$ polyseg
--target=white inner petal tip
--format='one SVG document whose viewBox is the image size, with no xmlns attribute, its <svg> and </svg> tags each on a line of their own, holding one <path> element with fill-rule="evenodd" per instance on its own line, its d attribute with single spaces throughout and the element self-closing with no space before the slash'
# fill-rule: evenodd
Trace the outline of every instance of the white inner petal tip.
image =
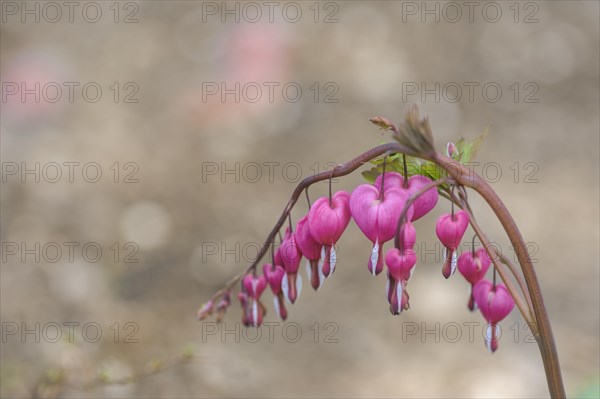
<svg viewBox="0 0 600 399">
<path fill-rule="evenodd" d="M 280 313 L 280 309 L 278 297 L 274 296 L 273 298 L 274 302 L 274 307 L 275 311 L 279 317 Z"/>
<path fill-rule="evenodd" d="M 372 269 L 372 275 L 375 276 L 376 272 L 377 264 L 379 256 L 379 244 L 377 239 L 372 250 L 371 258 L 370 258 Z"/>
<path fill-rule="evenodd" d="M 289 292 L 288 279 L 286 274 L 283 274 L 282 280 L 281 282 L 282 290 L 286 299 L 286 300 L 290 305 L 291 303 L 291 301 L 289 299 Z"/>
<path fill-rule="evenodd" d="M 320 267 L 318 268 L 319 284 L 319 288 L 322 287 L 323 284 L 325 280 L 325 277 L 322 271 L 322 268 Z"/>
<path fill-rule="evenodd" d="M 388 277 L 386 284 L 386 299 L 389 299 L 390 283 L 390 281 Z"/>
<path fill-rule="evenodd" d="M 258 323 L 258 304 L 256 300 L 253 300 L 253 307 L 252 312 L 253 320 L 252 320 L 254 325 L 256 326 Z"/>
<path fill-rule="evenodd" d="M 453 252 L 452 256 L 451 265 L 451 274 L 454 274 L 455 271 L 457 266 L 457 256 L 456 252 Z"/>
<path fill-rule="evenodd" d="M 302 291 L 302 277 L 299 273 L 297 276 L 296 283 L 297 299 L 299 298 Z"/>
<path fill-rule="evenodd" d="M 396 296 L 398 303 L 398 309 L 399 313 L 401 313 L 403 309 L 402 302 L 402 297 L 403 291 L 402 284 L 401 282 L 397 282 L 396 289 Z"/>
<path fill-rule="evenodd" d="M 305 264 L 305 268 L 308 280 L 311 281 L 312 276 L 312 272 L 311 265 L 309 260 L 307 260 Z"/>
<path fill-rule="evenodd" d="M 334 245 L 331 246 L 330 259 L 330 275 L 334 272 L 337 262 L 337 255 L 335 250 Z"/>
</svg>

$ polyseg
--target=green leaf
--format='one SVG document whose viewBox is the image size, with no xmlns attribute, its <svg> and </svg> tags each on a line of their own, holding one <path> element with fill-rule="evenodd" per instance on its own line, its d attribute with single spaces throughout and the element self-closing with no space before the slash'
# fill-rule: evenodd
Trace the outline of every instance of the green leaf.
<svg viewBox="0 0 600 399">
<path fill-rule="evenodd" d="M 474 159 L 481 144 L 488 134 L 489 132 L 489 124 L 482 134 L 470 142 L 466 142 L 463 138 L 456 144 L 458 150 L 461 155 L 460 158 L 460 162 L 464 164 L 469 162 Z"/>
<path fill-rule="evenodd" d="M 369 170 L 361 172 L 364 179 L 370 183 L 374 183 L 374 182 L 381 172 L 377 171 L 377 167 L 374 167 Z"/>
</svg>

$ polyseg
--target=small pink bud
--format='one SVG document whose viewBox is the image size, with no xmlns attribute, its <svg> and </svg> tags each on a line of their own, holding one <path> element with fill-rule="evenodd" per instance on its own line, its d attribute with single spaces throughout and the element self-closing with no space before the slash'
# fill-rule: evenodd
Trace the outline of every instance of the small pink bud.
<svg viewBox="0 0 600 399">
<path fill-rule="evenodd" d="M 454 218 L 451 214 L 443 214 L 438 220 L 436 224 L 436 234 L 446 249 L 444 258 L 445 260 L 442 272 L 445 278 L 449 278 L 454 273 L 456 266 L 456 255 L 454 251 L 457 249 L 468 226 L 469 222 L 469 214 L 462 209 L 454 214 Z"/>
<path fill-rule="evenodd" d="M 455 158 L 458 154 L 458 150 L 456 146 L 453 142 L 448 142 L 446 148 L 446 155 L 451 158 Z"/>
<path fill-rule="evenodd" d="M 511 295 L 505 286 L 500 283 L 494 287 L 492 282 L 484 278 L 474 285 L 473 290 L 473 295 L 476 303 L 485 319 L 490 324 L 488 327 L 488 338 L 485 343 L 492 352 L 496 351 L 498 345 L 496 324 L 507 317 L 514 307 L 515 303 Z"/>
<path fill-rule="evenodd" d="M 336 264 L 336 254 L 333 246 L 340 238 L 347 226 L 351 218 L 349 203 L 350 195 L 344 191 L 340 191 L 335 193 L 332 197 L 331 206 L 328 198 L 324 197 L 318 199 L 312 206 L 309 212 L 308 217 L 309 230 L 312 236 L 318 243 L 322 245 L 320 258 L 322 274 L 327 278 L 335 268 Z"/>
<path fill-rule="evenodd" d="M 411 221 L 417 220 L 429 213 L 435 206 L 438 200 L 438 192 L 436 187 L 433 187 L 424 193 L 417 199 L 413 203 L 414 212 Z M 413 175 L 408 180 L 406 189 L 409 194 L 409 198 L 421 190 L 427 185 L 432 183 L 432 180 L 422 175 Z"/>
<path fill-rule="evenodd" d="M 217 305 L 216 310 L 217 314 L 216 319 L 217 322 L 221 322 L 224 317 L 227 310 L 231 303 L 231 299 L 230 292 L 226 292 L 221 299 Z"/>
<path fill-rule="evenodd" d="M 384 243 L 393 238 L 396 232 L 398 221 L 407 199 L 407 193 L 402 190 L 394 188 L 384 190 L 383 197 L 381 201 L 381 191 L 372 185 L 364 184 L 355 188 L 350 199 L 350 207 L 352 216 L 361 230 L 374 244 L 372 252 L 368 264 L 369 271 L 374 275 L 378 275 L 383 269 L 383 260 L 382 252 Z M 408 217 L 412 216 L 410 208 Z"/>
<path fill-rule="evenodd" d="M 214 307 L 214 301 L 210 300 L 200 307 L 200 308 L 197 313 L 197 318 L 198 320 L 202 320 L 206 318 L 208 316 L 212 314 Z"/>
</svg>

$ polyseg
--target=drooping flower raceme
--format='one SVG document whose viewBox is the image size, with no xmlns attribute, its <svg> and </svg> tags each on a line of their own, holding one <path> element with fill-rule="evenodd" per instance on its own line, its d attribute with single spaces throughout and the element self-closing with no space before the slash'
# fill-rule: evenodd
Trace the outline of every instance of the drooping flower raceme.
<svg viewBox="0 0 600 399">
<path fill-rule="evenodd" d="M 308 216 L 309 229 L 312 236 L 321 246 L 320 262 L 322 274 L 327 278 L 334 270 L 337 262 L 334 245 L 339 239 L 348 225 L 351 218 L 349 203 L 350 195 L 344 191 L 339 191 L 333 195 L 330 202 L 329 198 L 322 197 L 315 201 L 311 207 Z"/>
<path fill-rule="evenodd" d="M 471 311 L 475 310 L 475 305 L 473 294 L 473 286 L 478 282 L 483 279 L 491 263 L 489 256 L 484 248 L 479 248 L 478 250 L 465 252 L 458 258 L 457 266 L 460 272 L 471 285 L 471 289 L 468 306 Z"/>
<path fill-rule="evenodd" d="M 359 186 L 354 190 L 350 199 L 350 208 L 352 216 L 356 223 L 364 234 L 370 239 L 373 244 L 372 252 L 368 262 L 368 268 L 372 275 L 378 275 L 383 269 L 383 244 L 393 238 L 396 232 L 399 218 L 407 199 L 407 193 L 397 188 L 390 188 L 386 189 L 382 192 L 373 185 L 365 184 Z M 410 209 L 408 217 L 412 216 L 412 209 Z"/>
<path fill-rule="evenodd" d="M 463 210 L 461 210 L 453 214 L 445 214 L 440 217 L 436 224 L 436 234 L 446 249 L 444 256 L 445 260 L 442 272 L 445 278 L 448 278 L 455 272 L 457 260 L 455 251 L 458 247 L 467 228 L 469 223 L 469 218 L 468 213 Z"/>
<path fill-rule="evenodd" d="M 513 309 L 515 304 L 514 300 L 506 287 L 502 284 L 498 284 L 494 285 L 491 281 L 484 279 L 476 283 L 473 289 L 473 295 L 476 303 L 485 319 L 489 324 L 487 330 L 486 345 L 491 352 L 495 352 L 498 347 L 498 338 L 497 323 L 504 319 Z"/>
</svg>

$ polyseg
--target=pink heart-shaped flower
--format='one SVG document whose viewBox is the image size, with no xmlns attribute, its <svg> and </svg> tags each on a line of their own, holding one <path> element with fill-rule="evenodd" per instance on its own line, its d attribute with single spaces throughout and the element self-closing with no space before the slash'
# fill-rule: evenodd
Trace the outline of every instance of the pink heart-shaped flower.
<svg viewBox="0 0 600 399">
<path fill-rule="evenodd" d="M 306 215 L 299 220 L 296 227 L 295 236 L 296 242 L 303 256 L 310 260 L 318 260 L 320 256 L 322 244 L 319 243 L 315 240 L 310 232 L 308 221 L 308 215 Z"/>
<path fill-rule="evenodd" d="M 474 257 L 471 251 L 465 252 L 458 258 L 458 269 L 468 282 L 474 284 L 481 280 L 485 275 L 491 263 L 491 261 L 484 248 L 479 248 L 475 253 Z"/>
<path fill-rule="evenodd" d="M 309 212 L 308 219 L 309 229 L 312 236 L 317 242 L 323 245 L 336 243 L 344 232 L 351 218 L 349 203 L 350 195 L 344 191 L 338 191 L 332 197 L 332 202 L 330 206 L 329 199 L 325 197 L 321 197 L 313 203 Z"/>
<path fill-rule="evenodd" d="M 485 319 L 491 323 L 496 323 L 504 319 L 512 310 L 515 304 L 514 300 L 505 286 L 500 283 L 494 287 L 491 281 L 484 279 L 475 284 L 473 288 L 473 295 L 476 303 Z"/>
<path fill-rule="evenodd" d="M 386 253 L 385 262 L 388 267 L 390 275 L 397 281 L 407 280 L 410 278 L 411 272 L 417 262 L 416 253 L 411 249 L 407 249 L 403 254 L 396 248 L 392 248 Z"/>
<path fill-rule="evenodd" d="M 285 274 L 284 268 L 280 266 L 275 266 L 274 270 L 271 263 L 268 263 L 263 266 L 263 273 L 270 287 L 273 294 L 278 296 L 282 292 L 281 283 L 282 279 Z"/>
</svg>

